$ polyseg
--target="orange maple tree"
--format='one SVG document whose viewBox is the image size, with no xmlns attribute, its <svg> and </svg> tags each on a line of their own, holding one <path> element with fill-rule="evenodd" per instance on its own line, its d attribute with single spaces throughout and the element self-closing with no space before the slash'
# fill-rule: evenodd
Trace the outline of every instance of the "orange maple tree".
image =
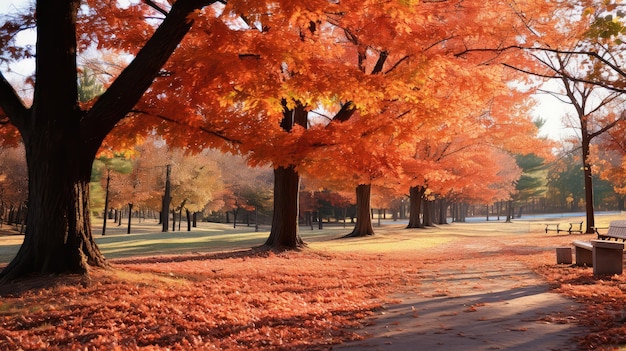
<svg viewBox="0 0 626 351">
<path fill-rule="evenodd" d="M 491 52 L 468 58 L 453 55 L 477 44 L 492 47 L 519 40 L 529 28 L 526 21 L 540 15 L 546 17 L 553 4 L 539 0 L 512 6 L 508 2 L 452 1 L 415 3 L 403 1 L 308 1 L 305 5 L 286 0 L 267 2 L 188 0 L 131 3 L 67 0 L 54 4 L 39 0 L 30 11 L 7 21 L 0 29 L 3 40 L 3 59 L 14 60 L 35 54 L 30 48 L 22 49 L 13 41 L 16 33 L 29 24 L 36 27 L 37 37 L 32 105 L 25 104 L 3 75 L 0 81 L 0 107 L 24 140 L 29 168 L 29 223 L 23 246 L 14 261 L 0 275 L 4 280 L 30 273 L 86 272 L 89 266 L 106 266 L 106 262 L 92 239 L 89 215 L 88 192 L 91 164 L 103 141 L 114 129 L 126 125 L 131 130 L 151 130 L 164 134 L 171 146 L 184 146 L 191 150 L 216 147 L 249 155 L 252 163 L 271 163 L 275 168 L 274 218 L 268 246 L 293 247 L 303 244 L 297 233 L 299 172 L 303 160 L 318 148 L 343 143 L 346 136 L 381 135 L 398 128 L 396 121 L 412 103 L 419 108 L 433 108 L 446 103 L 429 89 L 433 72 L 445 78 L 449 61 L 457 65 L 495 62 Z M 114 78 L 105 84 L 106 91 L 94 101 L 78 104 L 76 54 L 91 48 L 127 55 L 129 64 Z M 332 113 L 330 119 L 313 117 L 322 108 Z M 418 114 L 404 124 L 417 124 L 425 116 Z M 526 16 L 519 16 L 521 6 L 528 7 Z M 458 88 L 471 87 L 468 73 L 465 85 Z"/>
</svg>

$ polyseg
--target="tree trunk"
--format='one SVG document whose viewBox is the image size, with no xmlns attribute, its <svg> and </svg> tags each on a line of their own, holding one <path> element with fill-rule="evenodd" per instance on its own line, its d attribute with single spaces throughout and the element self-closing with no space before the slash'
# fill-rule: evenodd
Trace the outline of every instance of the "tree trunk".
<svg viewBox="0 0 626 351">
<path fill-rule="evenodd" d="M 91 173 L 91 166 L 94 155 L 81 145 L 76 134 L 66 134 L 52 128 L 47 131 L 25 135 L 26 160 L 37 160 L 38 162 L 28 161 L 29 186 L 27 224 L 24 241 L 16 256 L 0 275 L 1 279 L 8 281 L 31 273 L 50 274 L 61 274 L 65 273 L 86 274 L 89 266 L 103 267 L 107 265 L 103 256 L 93 240 L 91 228 L 89 204 L 89 184 Z"/>
<path fill-rule="evenodd" d="M 185 212 L 186 210 L 187 227 L 187 231 L 189 232 L 191 231 L 192 223 L 192 216 L 189 210 L 186 209 Z"/>
<path fill-rule="evenodd" d="M 586 125 L 583 131 L 582 145 L 584 181 L 586 218 L 586 227 L 585 234 L 591 234 L 595 233 L 593 227 L 595 227 L 594 210 L 594 206 L 593 183 L 591 165 L 589 162 L 590 137 L 586 131 Z"/>
<path fill-rule="evenodd" d="M 173 217 L 172 224 L 172 231 L 176 232 L 176 213 L 175 209 L 173 209 L 171 210 L 172 214 L 172 219 Z"/>
<path fill-rule="evenodd" d="M 278 167 L 274 169 L 274 209 L 270 234 L 264 245 L 274 248 L 298 248 L 305 245 L 299 234 L 298 222 L 299 206 L 298 198 L 300 183 L 300 177 L 293 166 L 287 167 Z"/>
<path fill-rule="evenodd" d="M 131 232 L 131 227 L 132 213 L 133 205 L 134 204 L 130 203 L 128 205 L 128 211 L 129 211 L 128 215 L 128 219 L 127 234 L 130 234 Z"/>
<path fill-rule="evenodd" d="M 441 198 L 440 200 L 439 213 L 439 217 L 438 224 L 448 224 L 447 220 L 447 216 L 448 202 L 445 198 Z"/>
<path fill-rule="evenodd" d="M 171 165 L 167 164 L 166 167 L 166 176 L 164 194 L 162 198 L 162 202 L 160 222 L 162 226 L 162 232 L 167 232 L 169 229 L 169 209 L 171 201 L 171 185 L 170 181 L 171 173 Z"/>
<path fill-rule="evenodd" d="M 181 231 L 182 214 L 182 207 L 179 211 L 178 218 L 178 231 Z"/>
<path fill-rule="evenodd" d="M 407 228 L 423 228 L 420 218 L 421 208 L 424 191 L 421 186 L 414 186 L 410 187 L 409 194 L 409 222 Z"/>
<path fill-rule="evenodd" d="M 432 206 L 433 208 L 433 201 L 424 199 L 423 202 L 423 225 L 426 226 L 433 226 L 433 211 Z"/>
<path fill-rule="evenodd" d="M 512 207 L 512 200 L 508 200 L 506 204 L 506 223 L 511 223 Z"/>
<path fill-rule="evenodd" d="M 374 235 L 374 231 L 372 225 L 370 206 L 371 188 L 371 184 L 359 184 L 356 189 L 357 215 L 357 219 L 356 224 L 352 232 L 344 237 L 362 237 L 372 235 Z"/>
<path fill-rule="evenodd" d="M 264 245 L 274 248 L 298 248 L 305 245 L 299 234 L 298 218 L 299 216 L 299 206 L 300 176 L 295 169 L 295 165 L 292 164 L 287 166 L 279 166 L 274 169 L 274 208 L 270 234 Z M 286 100 L 283 100 L 283 117 L 280 124 L 281 128 L 285 131 L 289 133 L 296 124 L 306 129 L 308 126 L 308 113 L 305 108 L 301 103 L 296 101 L 296 106 L 292 109 L 289 108 Z"/>
</svg>

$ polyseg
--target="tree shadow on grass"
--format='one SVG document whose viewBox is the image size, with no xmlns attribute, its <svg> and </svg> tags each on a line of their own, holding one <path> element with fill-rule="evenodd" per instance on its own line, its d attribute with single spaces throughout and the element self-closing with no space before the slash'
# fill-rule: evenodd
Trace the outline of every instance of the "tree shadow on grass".
<svg viewBox="0 0 626 351">
<path fill-rule="evenodd" d="M 86 286 L 90 284 L 90 279 L 88 275 L 69 274 L 65 275 L 30 275 L 26 277 L 18 279 L 8 282 L 0 283 L 0 297 L 18 297 L 26 292 L 36 290 L 51 289 L 63 286 Z"/>
<path fill-rule="evenodd" d="M 182 254 L 138 257 L 121 258 L 110 260 L 111 263 L 127 265 L 138 264 L 169 263 L 210 260 L 224 260 L 236 258 L 267 258 L 273 255 L 280 254 L 285 252 L 302 251 L 308 249 L 305 247 L 291 249 L 279 248 L 275 248 L 264 245 L 252 247 L 251 248 L 220 252 Z"/>
</svg>

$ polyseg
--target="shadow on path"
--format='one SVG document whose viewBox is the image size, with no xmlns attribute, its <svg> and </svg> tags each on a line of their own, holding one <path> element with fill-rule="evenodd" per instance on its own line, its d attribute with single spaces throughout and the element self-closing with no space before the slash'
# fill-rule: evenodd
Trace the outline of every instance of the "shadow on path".
<svg viewBox="0 0 626 351">
<path fill-rule="evenodd" d="M 342 345 L 335 350 L 392 350 L 396 351 L 411 350 L 453 350 L 460 351 L 493 350 L 579 350 L 572 338 L 584 334 L 584 329 L 578 326 L 572 312 L 580 307 L 573 301 L 550 291 L 550 287 L 521 263 L 515 262 L 504 262 L 495 267 L 487 261 L 473 262 L 471 268 L 458 263 L 439 271 L 436 267 L 425 268 L 421 286 L 414 292 L 408 292 L 397 295 L 399 303 L 387 305 L 375 315 L 370 326 L 356 332 L 367 337 L 363 340 Z"/>
</svg>

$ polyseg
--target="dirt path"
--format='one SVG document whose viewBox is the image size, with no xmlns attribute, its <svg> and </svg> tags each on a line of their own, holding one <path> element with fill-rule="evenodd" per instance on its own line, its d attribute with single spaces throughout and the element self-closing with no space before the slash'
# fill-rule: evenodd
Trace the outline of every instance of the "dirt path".
<svg viewBox="0 0 626 351">
<path fill-rule="evenodd" d="M 489 259 L 488 247 L 494 244 L 498 246 L 503 244 L 473 239 L 454 243 L 456 249 L 470 253 L 468 259 L 453 259 L 447 262 L 427 263 L 421 274 L 421 286 L 397 295 L 398 302 L 387 305 L 372 318 L 372 324 L 357 333 L 368 337 L 364 340 L 342 345 L 335 350 L 454 350 L 458 351 L 495 350 L 578 350 L 573 337 L 584 334 L 584 329 L 577 326 L 573 311 L 580 308 L 576 303 L 556 293 L 550 292 L 550 288 L 544 280 L 529 269 L 524 263 L 495 254 Z M 476 254 L 484 258 L 476 259 Z"/>
</svg>

